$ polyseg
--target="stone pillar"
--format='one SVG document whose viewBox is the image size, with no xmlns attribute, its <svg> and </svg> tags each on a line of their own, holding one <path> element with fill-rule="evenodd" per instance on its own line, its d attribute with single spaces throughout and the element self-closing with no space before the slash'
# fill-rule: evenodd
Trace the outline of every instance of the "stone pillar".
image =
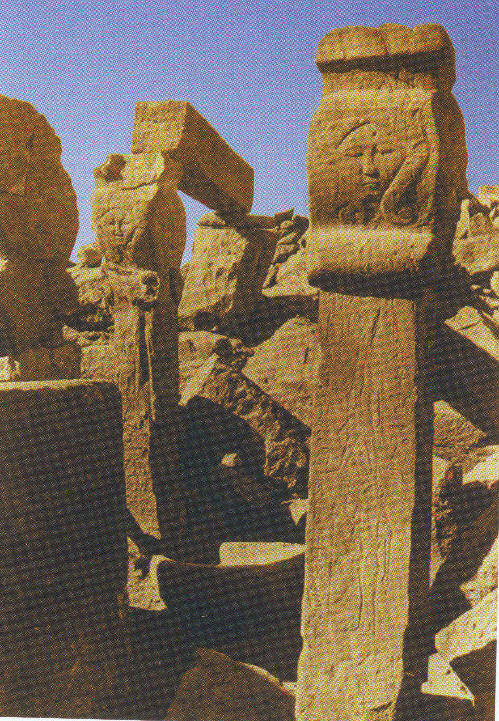
<svg viewBox="0 0 499 721">
<path fill-rule="evenodd" d="M 125 451 L 125 470 L 128 506 L 144 531 L 159 535 L 159 524 L 154 484 L 159 478 L 175 476 L 175 433 L 174 410 L 178 402 L 177 317 L 177 290 L 176 283 L 185 242 L 185 212 L 176 187 L 181 171 L 179 163 L 166 161 L 160 153 L 148 154 L 112 155 L 95 172 L 96 187 L 92 196 L 92 221 L 104 259 L 102 267 L 113 293 L 113 316 L 114 326 L 110 352 L 112 360 L 109 379 L 116 382 L 122 395 Z M 159 432 L 166 445 L 160 448 L 154 444 Z"/>
<path fill-rule="evenodd" d="M 431 718 L 430 710 L 420 705 L 419 685 L 424 681 L 432 631 L 424 628 L 424 606 L 429 584 L 431 501 L 432 398 L 429 355 L 435 332 L 432 298 L 439 274 L 448 261 L 461 198 L 466 194 L 464 124 L 451 90 L 454 79 L 454 52 L 447 34 L 439 25 L 425 25 L 410 29 L 398 24 L 375 28 L 347 28 L 332 31 L 319 43 L 316 60 L 324 80 L 324 96 L 311 124 L 307 157 L 311 224 L 308 258 L 309 281 L 321 289 L 319 317 L 321 353 L 312 432 L 302 631 L 304 643 L 299 666 L 297 717 L 301 721 L 346 721 Z"/>
<path fill-rule="evenodd" d="M 77 380 L 0 384 L 0 475 L 2 479 L 0 498 L 0 626 L 2 631 L 0 697 L 0 713 L 7 716 L 130 718 L 123 673 L 127 658 L 126 630 L 120 617 L 127 577 L 127 553 L 120 397 L 112 384 Z"/>
<path fill-rule="evenodd" d="M 92 197 L 92 225 L 104 258 L 103 268 L 113 290 L 114 301 L 110 379 L 117 381 L 123 400 L 127 501 L 130 509 L 144 531 L 166 537 L 170 553 L 175 554 L 175 533 L 178 509 L 175 498 L 179 469 L 177 440 L 178 424 L 178 330 L 177 309 L 181 292 L 180 266 L 186 238 L 185 212 L 177 190 L 182 190 L 220 213 L 245 213 L 251 208 L 253 193 L 253 171 L 188 102 L 137 102 L 133 130 L 132 153 L 127 155 L 112 154 L 95 172 L 96 187 Z"/>
</svg>

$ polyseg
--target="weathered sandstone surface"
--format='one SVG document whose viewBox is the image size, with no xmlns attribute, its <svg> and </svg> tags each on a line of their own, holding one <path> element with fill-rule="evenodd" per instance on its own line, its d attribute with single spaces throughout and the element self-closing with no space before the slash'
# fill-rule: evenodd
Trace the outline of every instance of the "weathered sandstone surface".
<svg viewBox="0 0 499 721">
<path fill-rule="evenodd" d="M 179 162 L 183 169 L 177 188 L 213 210 L 226 214 L 237 212 L 248 213 L 251 209 L 253 200 L 254 172 L 250 165 L 239 156 L 196 109 L 189 102 L 170 101 L 144 101 L 136 103 L 132 141 L 132 153 L 162 153 L 164 157 Z"/>
<path fill-rule="evenodd" d="M 300 654 L 297 709 L 299 721 L 324 721 L 342 714 L 371 721 L 490 719 L 497 582 L 497 380 L 499 301 L 498 188 L 484 185 L 475 199 L 466 188 L 463 121 L 451 93 L 455 63 L 449 38 L 439 25 L 333 30 L 319 45 L 316 60 L 324 80 L 324 96 L 312 123 L 308 156 L 311 220 L 288 210 L 270 215 L 252 215 L 253 171 L 189 103 L 170 101 L 137 103 L 131 153 L 112 153 L 96 171 L 91 215 L 96 241 L 78 251 L 79 263 L 67 263 L 77 225 L 74 193 L 60 162 L 60 143 L 45 121 L 29 104 L 0 97 L 0 161 L 4 169 L 0 208 L 0 379 L 82 377 L 90 380 L 40 388 L 22 404 L 5 385 L 5 530 L 1 564 L 5 584 L 4 630 L 14 643 L 2 650 L 7 671 L 0 700 L 5 711 L 184 719 L 293 719 L 293 697 L 268 671 L 294 683 Z M 199 219 L 190 262 L 180 269 L 185 242 L 185 215 L 179 189 L 213 210 Z M 138 546 L 129 543 L 127 623 L 124 618 L 125 530 Z M 36 700 L 21 685 L 32 658 Z M 36 561 L 15 565 L 24 541 Z M 28 607 L 34 592 L 48 609 Z M 15 624 L 29 630 L 20 643 Z"/>
<path fill-rule="evenodd" d="M 78 229 L 78 215 L 75 193 L 69 177 L 61 165 L 61 142 L 44 117 L 27 102 L 0 96 L 0 165 L 1 169 L 0 194 L 0 356 L 6 358 L 2 370 L 3 380 L 28 380 L 77 377 L 79 361 L 78 347 L 64 341 L 62 334 L 62 317 L 78 308 L 76 289 L 65 271 Z"/>
<path fill-rule="evenodd" d="M 259 297 L 279 238 L 279 232 L 272 217 L 246 215 L 225 220 L 211 213 L 200 218 L 194 237 L 192 252 L 185 279 L 182 298 L 179 308 L 179 315 L 182 326 L 190 330 L 219 328 L 236 321 L 250 322 L 256 301 Z"/>
<path fill-rule="evenodd" d="M 2 716 L 83 717 L 120 717 L 128 713 L 124 670 L 128 652 L 124 600 L 127 569 L 126 516 L 120 398 L 117 389 L 109 383 L 75 380 L 22 383 L 0 383 L 0 407 L 3 421 L 0 429 L 2 492 L 0 503 L 0 620 L 2 628 L 0 702 Z"/>
</svg>

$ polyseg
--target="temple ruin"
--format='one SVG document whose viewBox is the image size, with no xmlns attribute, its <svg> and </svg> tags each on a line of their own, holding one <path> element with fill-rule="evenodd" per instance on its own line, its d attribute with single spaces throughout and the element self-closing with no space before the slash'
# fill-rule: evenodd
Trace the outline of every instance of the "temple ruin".
<svg viewBox="0 0 499 721">
<path fill-rule="evenodd" d="M 79 248 L 77 264 L 69 260 L 79 226 L 75 192 L 61 164 L 61 144 L 48 122 L 29 103 L 0 96 L 0 401 L 4 421 L 0 430 L 0 618 L 2 627 L 0 709 L 4 716 L 161 719 L 193 721 L 494 721 L 497 592 L 497 552 L 499 296 L 499 189 L 485 184 L 476 197 L 467 189 L 465 125 L 454 95 L 455 59 L 452 43 L 441 25 L 379 26 L 333 29 L 317 45 L 316 63 L 325 87 L 310 127 L 306 164 L 310 199 L 309 218 L 284 208 L 252 214 L 254 171 L 191 104 L 172 100 L 136 102 L 130 153 L 119 149 L 98 165 L 91 202 L 94 243 Z M 186 238 L 186 216 L 179 190 L 207 206 L 195 230 L 190 261 L 182 267 Z"/>
</svg>

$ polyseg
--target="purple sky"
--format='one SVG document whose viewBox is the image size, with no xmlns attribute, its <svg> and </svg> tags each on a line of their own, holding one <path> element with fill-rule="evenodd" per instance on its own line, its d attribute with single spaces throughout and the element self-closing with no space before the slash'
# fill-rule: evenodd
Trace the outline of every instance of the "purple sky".
<svg viewBox="0 0 499 721">
<path fill-rule="evenodd" d="M 250 0 L 246 3 L 206 0 L 163 1 L 97 0 L 90 2 L 2 2 L 0 93 L 32 102 L 47 118 L 62 140 L 64 165 L 70 174 L 78 196 L 81 229 L 76 245 L 93 241 L 90 225 L 90 196 L 93 186 L 92 170 L 110 153 L 129 152 L 134 105 L 137 100 L 189 100 L 255 169 L 254 213 L 272 213 L 294 207 L 298 213 L 307 214 L 307 189 L 305 159 L 308 125 L 321 96 L 321 77 L 314 64 L 315 45 L 329 30 L 346 25 L 375 25 L 395 21 L 412 26 L 425 22 L 441 22 L 449 32 L 457 53 L 457 80 L 454 91 L 465 118 L 469 156 L 468 176 L 471 190 L 476 192 L 478 185 L 499 183 L 497 100 L 497 20 L 494 1 L 448 0 L 419 2 L 378 0 L 372 9 L 358 0 L 349 0 L 339 3 L 305 0 L 290 2 Z M 207 209 L 184 196 L 188 219 L 188 254 L 196 219 Z"/>
</svg>

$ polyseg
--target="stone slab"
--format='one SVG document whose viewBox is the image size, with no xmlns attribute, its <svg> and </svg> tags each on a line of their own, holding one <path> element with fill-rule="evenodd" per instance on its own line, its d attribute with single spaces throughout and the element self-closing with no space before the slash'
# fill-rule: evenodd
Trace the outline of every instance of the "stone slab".
<svg viewBox="0 0 499 721">
<path fill-rule="evenodd" d="M 0 258 L 4 260 L 22 258 L 65 261 L 69 258 L 78 230 L 78 215 L 75 192 L 68 175 L 61 165 L 61 142 L 45 118 L 28 102 L 2 96 L 0 98 L 0 198 L 0 220 L 2 228 L 2 236 L 0 240 Z"/>
<path fill-rule="evenodd" d="M 220 564 L 226 566 L 261 564 L 269 563 L 287 559 L 304 553 L 306 547 L 302 544 L 295 544 L 283 542 L 225 542 L 221 544 L 219 551 L 220 557 Z"/>
<path fill-rule="evenodd" d="M 240 220 L 236 218 L 220 227 L 204 224 L 202 217 L 195 231 L 192 250 L 179 309 L 179 317 L 182 325 L 192 330 L 211 329 L 215 326 L 224 326 L 238 318 L 249 321 L 256 303 L 259 298 L 275 249 L 279 234 L 277 228 L 247 224 L 252 215 Z"/>
<path fill-rule="evenodd" d="M 132 153 L 149 153 L 160 152 L 180 162 L 184 172 L 177 188 L 209 207 L 220 212 L 230 212 L 236 210 L 248 212 L 252 209 L 253 193 L 254 171 L 228 144 L 209 123 L 190 103 L 170 100 L 165 101 L 144 101 L 136 103 L 132 142 Z"/>
<path fill-rule="evenodd" d="M 261 669 L 237 662 L 225 655 L 209 649 L 198 649 L 196 656 L 196 665 L 184 674 L 174 700 L 166 715 L 166 721 L 243 721 L 294 721 L 294 696 L 282 686 L 277 679 Z"/>
</svg>

